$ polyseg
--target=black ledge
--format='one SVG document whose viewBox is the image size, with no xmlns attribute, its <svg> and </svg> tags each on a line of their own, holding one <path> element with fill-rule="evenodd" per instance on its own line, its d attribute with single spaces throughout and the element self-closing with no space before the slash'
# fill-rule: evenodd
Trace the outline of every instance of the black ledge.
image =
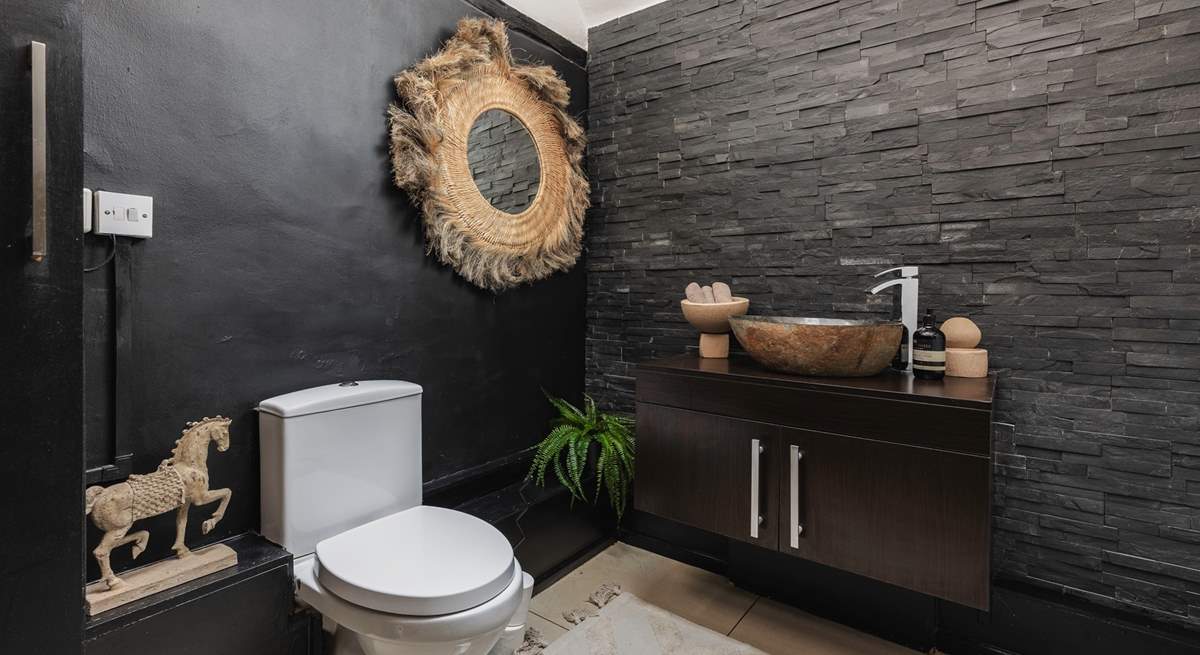
<svg viewBox="0 0 1200 655">
<path fill-rule="evenodd" d="M 219 592 L 262 573 L 282 566 L 291 567 L 292 555 L 286 550 L 255 533 L 245 533 L 220 542 L 230 547 L 237 553 L 238 563 L 234 566 L 202 577 L 88 618 L 84 626 L 84 640 L 92 640 L 113 631 L 185 604 L 197 598 Z"/>
</svg>

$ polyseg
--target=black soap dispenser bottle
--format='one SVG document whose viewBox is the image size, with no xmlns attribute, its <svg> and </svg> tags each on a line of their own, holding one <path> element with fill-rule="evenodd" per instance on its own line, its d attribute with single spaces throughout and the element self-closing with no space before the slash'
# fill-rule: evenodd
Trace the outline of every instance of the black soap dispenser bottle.
<svg viewBox="0 0 1200 655">
<path fill-rule="evenodd" d="M 917 379 L 938 380 L 943 379 L 945 374 L 946 352 L 946 339 L 944 333 L 935 326 L 935 318 L 932 310 L 927 310 L 920 327 L 913 334 L 913 374 Z"/>
</svg>

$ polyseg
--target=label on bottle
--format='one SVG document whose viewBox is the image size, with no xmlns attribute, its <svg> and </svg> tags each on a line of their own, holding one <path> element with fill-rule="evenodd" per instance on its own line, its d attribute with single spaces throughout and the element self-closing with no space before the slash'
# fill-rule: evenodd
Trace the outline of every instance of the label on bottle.
<svg viewBox="0 0 1200 655">
<path fill-rule="evenodd" d="M 914 349 L 913 354 L 913 370 L 940 371 L 945 371 L 946 352 L 942 350 L 937 351 Z"/>
</svg>

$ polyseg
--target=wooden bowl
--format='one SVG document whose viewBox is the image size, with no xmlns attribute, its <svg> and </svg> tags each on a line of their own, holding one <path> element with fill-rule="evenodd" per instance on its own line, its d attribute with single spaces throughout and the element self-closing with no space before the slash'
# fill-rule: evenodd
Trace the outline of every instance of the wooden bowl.
<svg viewBox="0 0 1200 655">
<path fill-rule="evenodd" d="M 684 316 L 689 323 L 703 333 L 712 334 L 727 334 L 730 330 L 729 317 L 744 315 L 748 310 L 750 300 L 740 297 L 735 297 L 731 302 L 717 303 L 696 303 L 686 300 L 681 300 L 681 306 Z"/>
</svg>

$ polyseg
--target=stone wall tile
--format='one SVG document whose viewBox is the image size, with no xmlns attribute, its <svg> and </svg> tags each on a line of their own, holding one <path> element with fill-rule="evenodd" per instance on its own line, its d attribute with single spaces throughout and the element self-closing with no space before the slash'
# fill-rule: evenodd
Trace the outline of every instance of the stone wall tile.
<svg viewBox="0 0 1200 655">
<path fill-rule="evenodd" d="M 996 404 L 994 549 L 996 568 L 1005 575 L 1193 627 L 1200 626 L 1200 353 L 1200 20 L 1200 6 L 1191 0 L 670 0 L 592 30 L 588 168 L 595 189 L 588 227 L 587 388 L 606 408 L 631 409 L 636 362 L 694 348 L 695 334 L 677 313 L 677 300 L 688 281 L 729 280 L 759 314 L 888 316 L 891 299 L 863 295 L 874 271 L 903 263 L 922 266 L 922 299 L 942 315 L 969 314 L 980 324 L 1001 382 Z"/>
</svg>

